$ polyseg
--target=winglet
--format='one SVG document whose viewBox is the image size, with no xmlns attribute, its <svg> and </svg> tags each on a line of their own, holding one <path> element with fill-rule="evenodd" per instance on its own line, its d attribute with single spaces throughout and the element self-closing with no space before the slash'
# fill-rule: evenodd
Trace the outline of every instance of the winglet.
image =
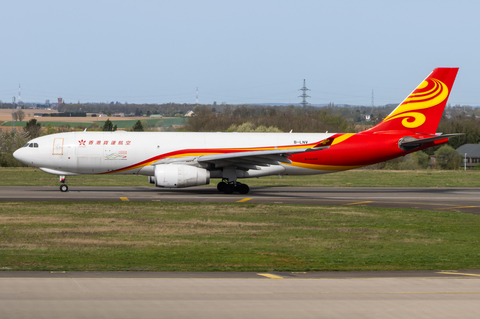
<svg viewBox="0 0 480 319">
<path fill-rule="evenodd" d="M 322 147 L 331 146 L 338 134 L 336 135 L 335 135 L 326 139 L 319 141 L 316 145 L 311 148 L 314 149 Z"/>
</svg>

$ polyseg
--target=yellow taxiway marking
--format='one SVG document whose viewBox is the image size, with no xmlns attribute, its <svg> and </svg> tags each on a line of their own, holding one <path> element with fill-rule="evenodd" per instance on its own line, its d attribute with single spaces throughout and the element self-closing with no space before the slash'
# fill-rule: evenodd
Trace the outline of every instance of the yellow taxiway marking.
<svg viewBox="0 0 480 319">
<path fill-rule="evenodd" d="M 445 274 L 458 275 L 471 276 L 480 277 L 480 274 L 471 274 L 465 273 L 451 272 L 447 272 L 444 271 L 440 272 L 437 273 L 441 274 Z"/>
<path fill-rule="evenodd" d="M 467 208 L 471 208 L 480 207 L 480 206 L 464 206 L 460 207 L 455 207 L 441 208 L 438 209 L 456 209 Z"/>
<path fill-rule="evenodd" d="M 362 202 L 350 203 L 344 205 L 355 205 L 360 204 L 371 203 L 374 201 L 364 201 Z"/>
<path fill-rule="evenodd" d="M 257 275 L 263 276 L 267 277 L 271 279 L 284 279 L 283 277 L 267 273 L 257 273 Z"/>
<path fill-rule="evenodd" d="M 66 271 L 50 271 L 50 273 L 53 273 L 51 274 L 56 273 L 66 273 Z"/>
<path fill-rule="evenodd" d="M 123 201 L 128 201 L 130 200 L 126 197 L 121 197 L 119 198 Z"/>
<path fill-rule="evenodd" d="M 241 200 L 236 201 L 239 202 L 245 202 L 250 200 L 253 198 L 245 198 Z"/>
</svg>

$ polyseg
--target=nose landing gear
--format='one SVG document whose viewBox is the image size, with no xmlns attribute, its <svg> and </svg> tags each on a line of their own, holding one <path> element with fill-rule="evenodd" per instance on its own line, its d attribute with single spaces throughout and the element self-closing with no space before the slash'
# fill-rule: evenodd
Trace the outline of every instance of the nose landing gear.
<svg viewBox="0 0 480 319">
<path fill-rule="evenodd" d="M 68 191 L 68 187 L 65 183 L 65 176 L 59 176 L 61 184 L 60 189 L 61 192 L 66 192 Z"/>
<path fill-rule="evenodd" d="M 237 192 L 241 194 L 246 194 L 249 192 L 249 188 L 247 184 L 245 184 L 238 182 L 229 182 L 228 179 L 223 179 L 222 182 L 218 183 L 217 186 L 217 190 L 226 194 L 232 194 L 233 192 Z"/>
</svg>

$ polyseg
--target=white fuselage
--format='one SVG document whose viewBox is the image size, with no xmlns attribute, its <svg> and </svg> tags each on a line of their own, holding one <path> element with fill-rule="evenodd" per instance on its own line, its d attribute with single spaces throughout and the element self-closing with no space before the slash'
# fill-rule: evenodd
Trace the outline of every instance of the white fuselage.
<svg viewBox="0 0 480 319">
<path fill-rule="evenodd" d="M 59 175 L 96 174 L 110 173 L 121 174 L 135 174 L 152 176 L 155 160 L 166 154 L 170 157 L 198 156 L 216 153 L 214 149 L 246 149 L 264 147 L 270 147 L 274 148 L 280 146 L 309 144 L 317 142 L 334 135 L 330 133 L 218 133 L 164 132 L 133 132 L 117 131 L 115 132 L 76 132 L 53 134 L 34 139 L 29 143 L 37 143 L 39 147 L 25 147 L 15 151 L 15 157 L 21 161 L 31 166 L 40 168 L 46 172 Z M 317 174 L 325 172 L 286 165 L 281 165 L 285 168 L 284 174 Z M 171 152 L 179 152 L 177 155 Z"/>
</svg>

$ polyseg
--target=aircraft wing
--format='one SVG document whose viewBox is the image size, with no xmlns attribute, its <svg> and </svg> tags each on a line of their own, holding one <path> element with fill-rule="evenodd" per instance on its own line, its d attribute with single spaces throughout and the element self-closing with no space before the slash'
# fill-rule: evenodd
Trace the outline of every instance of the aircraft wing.
<svg viewBox="0 0 480 319">
<path fill-rule="evenodd" d="M 250 170 L 248 169 L 258 170 L 262 166 L 279 165 L 282 163 L 293 163 L 289 158 L 294 154 L 316 151 L 327 149 L 332 145 L 335 137 L 329 137 L 317 143 L 306 145 L 302 148 L 288 148 L 288 146 L 277 147 L 264 150 L 243 151 L 245 150 L 222 152 L 220 149 L 218 154 L 213 154 L 196 156 L 174 157 L 166 157 L 150 165 L 171 164 L 175 163 L 178 164 L 192 165 L 196 166 L 199 165 L 207 169 L 220 168 L 231 166 L 235 166 L 241 169 Z"/>
<path fill-rule="evenodd" d="M 318 151 L 329 148 L 329 146 L 323 146 L 321 147 L 294 149 L 281 149 L 271 150 L 249 151 L 227 153 L 208 155 L 204 155 L 197 158 L 197 162 L 201 164 L 203 163 L 208 164 L 214 164 L 216 168 L 234 165 L 241 168 L 248 169 L 258 169 L 258 166 L 279 165 L 282 163 L 291 163 L 290 157 L 295 154 L 314 151 Z"/>
<path fill-rule="evenodd" d="M 282 163 L 292 163 L 288 158 L 295 154 L 314 151 L 319 151 L 331 147 L 328 145 L 326 146 L 305 148 L 285 149 L 262 150 L 256 151 L 242 151 L 207 155 L 179 157 L 171 157 L 165 158 L 154 163 L 151 165 L 170 164 L 200 165 L 207 168 L 220 168 L 228 166 L 236 166 L 245 170 L 252 169 L 259 169 L 259 166 L 279 165 Z"/>
</svg>

